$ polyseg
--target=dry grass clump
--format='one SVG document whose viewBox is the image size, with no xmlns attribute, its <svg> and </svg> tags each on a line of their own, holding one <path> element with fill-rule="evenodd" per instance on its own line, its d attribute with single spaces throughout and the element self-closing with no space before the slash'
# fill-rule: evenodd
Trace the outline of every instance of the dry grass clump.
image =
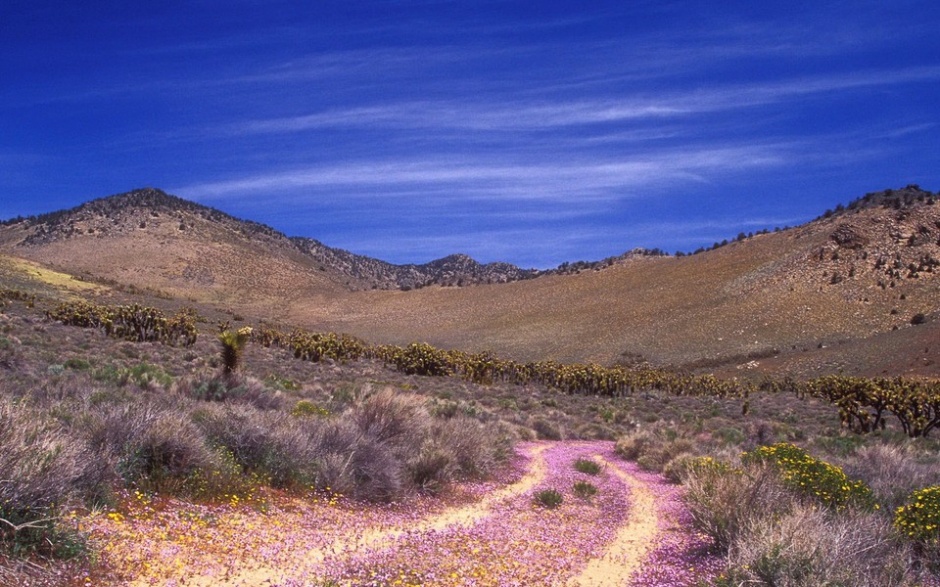
<svg viewBox="0 0 940 587">
<path fill-rule="evenodd" d="M 740 538 L 744 530 L 754 524 L 756 520 L 766 517 L 771 518 L 781 515 L 792 509 L 797 499 L 785 487 L 778 474 L 772 467 L 765 465 L 753 466 L 742 469 L 733 469 L 719 461 L 710 459 L 691 469 L 686 480 L 686 504 L 691 514 L 694 524 L 714 541 L 715 548 L 727 552 Z"/>
<path fill-rule="evenodd" d="M 56 524 L 64 508 L 80 505 L 92 505 L 104 497 L 107 491 L 107 475 L 95 454 L 82 439 L 75 436 L 64 426 L 39 410 L 0 396 L 0 545 L 15 551 L 34 551 L 62 556 L 76 553 L 66 552 L 78 546 L 76 539 Z"/>
<path fill-rule="evenodd" d="M 244 484 L 232 466 L 230 457 L 209 444 L 205 434 L 194 423 L 185 405 L 162 405 L 145 401 L 133 403 L 112 404 L 95 407 L 83 416 L 83 421 L 91 446 L 95 447 L 97 458 L 108 464 L 110 472 L 128 485 L 143 491 L 187 495 L 214 496 L 240 487 Z"/>
<path fill-rule="evenodd" d="M 281 393 L 253 377 L 243 376 L 236 371 L 226 372 L 209 376 L 197 376 L 185 378 L 175 384 L 175 389 L 177 393 L 197 400 L 211 402 L 234 402 L 246 404 L 265 410 L 274 410 L 283 408 L 285 404 L 285 398 Z"/>
<path fill-rule="evenodd" d="M 214 403 L 197 408 L 191 415 L 211 445 L 225 449 L 245 473 L 256 475 L 276 488 L 300 488 L 314 484 L 316 477 L 316 447 L 314 442 L 316 430 L 307 422 L 281 411 L 262 411 L 250 405 Z"/>
<path fill-rule="evenodd" d="M 618 455 L 627 460 L 633 460 L 645 470 L 657 472 L 662 472 L 673 459 L 695 453 L 701 448 L 690 438 L 672 426 L 658 423 L 651 426 L 633 431 L 618 439 L 614 449 Z"/>
<path fill-rule="evenodd" d="M 755 515 L 748 519 L 731 545 L 728 558 L 730 568 L 723 585 L 753 585 L 807 587 L 823 585 L 850 585 L 860 587 L 879 587 L 912 586 L 917 584 L 909 570 L 910 548 L 895 539 L 891 525 L 878 515 L 854 511 L 836 515 L 830 511 L 809 505 L 795 504 L 791 509 L 778 516 Z"/>
<path fill-rule="evenodd" d="M 940 456 L 934 451 L 930 451 L 915 447 L 911 442 L 900 444 L 876 444 L 861 447 L 846 460 L 845 467 L 847 473 L 863 480 L 870 486 L 879 503 L 889 511 L 893 511 L 904 503 L 911 492 L 932 485 L 940 484 Z"/>
<path fill-rule="evenodd" d="M 365 399 L 352 407 L 337 420 L 325 424 L 317 440 L 321 464 L 318 483 L 336 490 L 341 487 L 351 488 L 355 497 L 371 500 L 390 500 L 414 489 L 435 492 L 454 479 L 479 478 L 489 473 L 508 456 L 511 438 L 505 429 L 464 416 L 441 419 L 433 418 L 419 398 L 386 390 Z"/>
<path fill-rule="evenodd" d="M 415 490 L 435 492 L 454 479 L 479 478 L 493 471 L 510 454 L 511 436 L 499 426 L 463 416 L 442 419 L 431 416 L 420 398 L 386 389 L 353 402 L 340 414 L 311 417 L 284 410 L 262 410 L 250 404 L 213 402 L 199 405 L 191 415 L 208 444 L 226 450 L 244 473 L 254 475 L 272 486 L 289 489 L 317 488 L 369 501 L 390 501 Z"/>
<path fill-rule="evenodd" d="M 911 542 L 903 540 L 894 527 L 887 509 L 851 503 L 841 506 L 827 504 L 825 492 L 818 489 L 827 478 L 824 471 L 812 471 L 818 479 L 817 487 L 810 478 L 794 487 L 794 471 L 809 471 L 799 459 L 778 464 L 745 457 L 743 466 L 735 467 L 707 456 L 689 462 L 685 470 L 686 504 L 696 527 L 711 538 L 716 549 L 727 554 L 727 572 L 716 582 L 721 587 L 748 585 L 807 587 L 821 585 L 885 586 L 920 585 L 918 555 Z M 888 449 L 870 449 L 879 454 Z M 842 490 L 852 489 L 843 482 Z"/>
</svg>

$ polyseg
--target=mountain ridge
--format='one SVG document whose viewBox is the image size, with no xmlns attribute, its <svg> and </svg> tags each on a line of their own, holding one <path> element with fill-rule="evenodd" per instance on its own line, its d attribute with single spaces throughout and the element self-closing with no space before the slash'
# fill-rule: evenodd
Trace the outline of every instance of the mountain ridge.
<svg viewBox="0 0 940 587">
<path fill-rule="evenodd" d="M 92 200 L 71 208 L 27 217 L 18 217 L 0 222 L 0 226 L 20 225 L 35 229 L 16 246 L 40 246 L 81 234 L 105 236 L 117 232 L 146 228 L 149 215 L 155 219 L 162 214 L 176 215 L 189 214 L 223 225 L 249 238 L 257 239 L 282 240 L 322 265 L 326 264 L 357 283 L 358 288 L 368 287 L 384 289 L 395 288 L 406 290 L 433 285 L 458 286 L 486 283 L 499 283 L 535 277 L 543 272 L 533 269 L 523 269 L 508 263 L 498 262 L 482 264 L 464 254 L 453 254 L 421 264 L 395 264 L 326 245 L 317 239 L 306 237 L 291 237 L 263 223 L 241 219 L 219 210 L 169 194 L 157 188 L 141 188 Z M 180 215 L 180 232 L 186 229 L 185 219 Z"/>
<path fill-rule="evenodd" d="M 98 203 L 79 212 L 8 221 L 0 229 L 0 254 L 25 260 L 33 267 L 43 267 L 88 283 L 119 284 L 135 291 L 159 292 L 158 301 L 174 300 L 284 326 L 344 332 L 381 344 L 423 341 L 444 348 L 492 352 L 514 359 L 640 364 L 695 369 L 733 369 L 732 374 L 748 374 L 753 363 L 809 374 L 842 370 L 877 374 L 894 373 L 889 365 L 903 365 L 903 373 L 940 373 L 940 239 L 940 209 L 936 196 L 913 185 L 865 197 L 797 227 L 742 236 L 701 253 L 675 256 L 635 253 L 583 270 L 539 274 L 538 278 L 451 288 L 456 275 L 477 270 L 481 265 L 459 253 L 436 261 L 440 282 L 409 287 L 390 274 L 387 290 L 375 281 L 391 265 L 326 247 L 317 241 L 291 239 L 263 225 L 251 224 L 189 204 L 175 213 L 158 207 L 162 202 L 176 207 L 178 200 L 158 198 L 157 208 L 128 208 L 107 214 L 94 212 L 115 202 Z M 328 264 L 316 256 L 317 249 L 334 256 Z"/>
<path fill-rule="evenodd" d="M 569 274 L 587 270 L 598 270 L 635 257 L 666 255 L 661 251 L 638 248 L 598 261 L 565 262 L 552 269 L 522 268 L 507 262 L 480 263 L 464 253 L 455 253 L 423 263 L 396 264 L 327 245 L 316 238 L 291 236 L 265 224 L 236 217 L 220 210 L 167 193 L 157 188 L 145 187 L 88 201 L 71 208 L 0 221 L 0 226 L 20 225 L 37 228 L 16 245 L 23 246 L 41 246 L 63 238 L 67 239 L 83 233 L 104 236 L 116 232 L 146 228 L 149 215 L 156 219 L 162 214 L 192 214 L 209 221 L 219 223 L 247 237 L 286 241 L 324 267 L 342 274 L 354 289 L 399 289 L 406 291 L 434 285 L 452 287 L 510 282 L 557 274 Z M 180 216 L 180 232 L 186 229 L 185 220 Z M 126 222 L 133 215 L 133 222 Z"/>
</svg>

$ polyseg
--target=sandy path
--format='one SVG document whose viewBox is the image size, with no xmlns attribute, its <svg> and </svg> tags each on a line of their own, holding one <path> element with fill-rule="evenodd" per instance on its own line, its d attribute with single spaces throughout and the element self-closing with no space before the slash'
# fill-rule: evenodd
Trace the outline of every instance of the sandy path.
<svg viewBox="0 0 940 587">
<path fill-rule="evenodd" d="M 630 491 L 631 509 L 628 523 L 618 530 L 616 537 L 602 557 L 592 559 L 584 570 L 569 582 L 570 587 L 619 587 L 625 585 L 632 574 L 638 570 L 652 548 L 658 531 L 658 521 L 654 496 L 645 484 L 606 459 L 594 457 L 610 471 L 626 483 Z"/>
<path fill-rule="evenodd" d="M 372 564 L 378 573 L 393 567 L 428 573 L 445 566 L 458 584 L 496 585 L 509 578 L 523 575 L 530 584 L 576 587 L 623 587 L 641 570 L 663 536 L 655 485 L 615 459 L 609 446 L 545 442 L 519 447 L 526 460 L 521 477 L 512 483 L 485 494 L 472 503 L 420 512 L 386 515 L 367 509 L 356 524 L 357 511 L 321 509 L 286 511 L 274 516 L 259 515 L 249 510 L 236 510 L 188 539 L 152 526 L 146 548 L 155 555 L 152 559 L 130 556 L 127 561 L 137 560 L 142 568 L 130 584 L 134 587 L 157 586 L 232 587 L 315 584 L 320 578 L 356 568 L 343 584 L 359 584 L 356 572 L 368 572 Z M 598 479 L 607 501 L 578 500 L 568 492 L 573 480 L 582 479 L 572 469 L 577 458 L 592 458 L 604 466 L 605 477 Z M 565 491 L 567 507 L 551 512 L 531 508 L 529 493 L 544 485 Z M 438 567 L 408 557 L 444 557 Z M 553 549 L 569 547 L 570 557 L 552 557 Z M 612 517 L 594 519 L 601 502 Z M 596 547 L 589 536 L 603 535 Z"/>
<path fill-rule="evenodd" d="M 543 454 L 549 445 L 544 444 L 531 447 L 527 455 L 530 459 L 525 474 L 517 481 L 487 495 L 477 503 L 451 508 L 416 523 L 401 527 L 368 530 L 357 536 L 338 540 L 325 547 L 308 550 L 301 555 L 305 566 L 314 567 L 330 557 L 344 556 L 357 551 L 381 547 L 408 533 L 423 533 L 442 530 L 454 526 L 471 526 L 488 516 L 496 505 L 531 490 L 545 478 L 548 472 Z M 232 587 L 270 584 L 273 578 L 282 574 L 275 568 L 262 565 L 256 565 L 242 569 L 223 578 L 218 576 L 197 576 L 189 578 L 186 584 L 196 587 L 225 586 Z M 152 583 L 142 577 L 133 583 L 132 587 L 144 587 Z"/>
</svg>

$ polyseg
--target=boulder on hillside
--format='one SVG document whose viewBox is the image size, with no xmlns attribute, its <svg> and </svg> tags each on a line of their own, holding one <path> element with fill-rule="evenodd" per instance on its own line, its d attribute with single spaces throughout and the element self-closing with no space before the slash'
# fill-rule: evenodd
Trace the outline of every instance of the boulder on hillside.
<svg viewBox="0 0 940 587">
<path fill-rule="evenodd" d="M 853 249 L 859 249 L 869 244 L 869 239 L 855 226 L 843 223 L 839 225 L 833 232 L 829 238 L 842 248 Z"/>
</svg>

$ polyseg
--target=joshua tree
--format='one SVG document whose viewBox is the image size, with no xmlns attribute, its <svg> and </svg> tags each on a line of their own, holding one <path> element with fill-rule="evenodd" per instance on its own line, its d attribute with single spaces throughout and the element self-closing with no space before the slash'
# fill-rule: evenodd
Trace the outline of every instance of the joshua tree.
<svg viewBox="0 0 940 587">
<path fill-rule="evenodd" d="M 220 333 L 218 337 L 222 347 L 221 355 L 223 364 L 223 374 L 229 377 L 233 376 L 240 369 L 242 356 L 245 346 L 251 335 L 252 331 L 252 327 L 244 327 L 237 330 L 227 329 Z"/>
</svg>

